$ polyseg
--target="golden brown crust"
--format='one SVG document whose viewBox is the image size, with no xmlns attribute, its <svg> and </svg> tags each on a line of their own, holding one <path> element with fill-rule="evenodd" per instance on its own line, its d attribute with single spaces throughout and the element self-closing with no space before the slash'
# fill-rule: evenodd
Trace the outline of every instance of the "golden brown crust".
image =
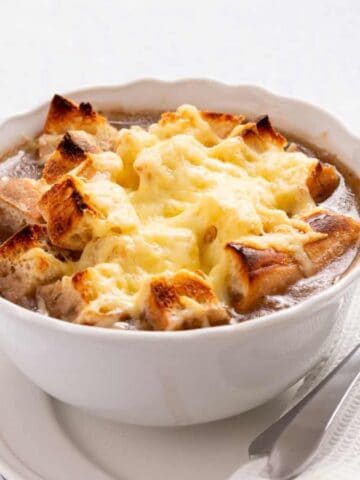
<svg viewBox="0 0 360 480">
<path fill-rule="evenodd" d="M 226 246 L 226 250 L 230 256 L 229 269 L 229 291 L 232 303 L 238 312 L 245 312 L 255 308 L 264 296 L 282 293 L 292 284 L 304 276 L 302 268 L 292 253 L 277 251 L 271 248 L 262 250 L 248 247 L 232 241 Z M 354 246 L 359 242 L 360 232 L 360 223 L 349 217 L 324 211 L 312 214 L 304 219 L 314 231 L 328 235 L 326 237 L 307 244 L 303 247 L 312 265 L 312 273 L 315 273 L 345 253 L 350 247 Z"/>
<path fill-rule="evenodd" d="M 312 171 L 307 181 L 307 186 L 312 197 L 316 203 L 322 202 L 328 198 L 335 190 L 339 184 L 340 178 L 335 167 L 329 164 L 318 161 Z"/>
<path fill-rule="evenodd" d="M 240 135 L 242 139 L 243 139 L 247 146 L 254 150 L 258 153 L 263 153 L 268 149 L 267 144 L 261 137 L 257 131 L 256 124 L 252 123 L 247 123 L 244 127 Z"/>
<path fill-rule="evenodd" d="M 55 151 L 47 160 L 43 170 L 42 177 L 47 183 L 51 184 L 55 182 L 86 159 L 87 157 L 85 150 L 77 144 L 69 133 L 66 133 Z"/>
<path fill-rule="evenodd" d="M 250 122 L 244 124 L 239 133 L 239 135 L 249 147 L 259 153 L 265 152 L 269 147 L 270 144 L 278 149 L 283 150 L 287 144 L 286 138 L 276 131 L 274 129 L 271 124 L 268 116 L 267 115 L 260 118 L 256 123 Z"/>
<path fill-rule="evenodd" d="M 74 288 L 79 294 L 81 298 L 84 302 L 89 302 L 95 298 L 95 293 L 91 283 L 91 279 L 90 279 L 88 270 L 83 270 L 78 272 L 73 275 L 71 280 Z"/>
<path fill-rule="evenodd" d="M 60 183 L 54 184 L 51 189 L 44 194 L 39 203 L 40 210 L 47 223 L 47 228 L 50 239 L 54 245 L 72 250 L 81 250 L 86 242 L 90 239 L 89 232 L 84 231 L 82 236 L 77 232 L 77 228 L 82 220 L 89 215 L 100 215 L 88 202 L 86 196 L 81 193 L 73 178 L 68 177 L 63 179 Z"/>
<path fill-rule="evenodd" d="M 202 118 L 209 124 L 211 128 L 218 137 L 223 138 L 227 137 L 236 126 L 241 124 L 245 119 L 245 117 L 241 115 L 235 115 L 224 113 L 213 112 L 207 111 L 201 111 L 200 113 Z"/>
<path fill-rule="evenodd" d="M 166 277 L 158 277 L 150 282 L 148 294 L 145 302 L 143 318 L 149 324 L 152 329 L 159 330 L 171 330 L 195 328 L 199 328 L 205 325 L 217 325 L 228 323 L 229 317 L 224 308 L 220 305 L 216 296 L 210 285 L 203 277 L 191 272 L 179 272 L 170 278 Z M 185 302 L 184 297 L 190 299 L 198 304 L 200 309 L 188 310 Z"/>
<path fill-rule="evenodd" d="M 268 115 L 264 115 L 264 116 L 257 120 L 256 124 L 257 130 L 260 136 L 265 142 L 274 144 L 279 148 L 284 149 L 287 144 L 287 139 L 283 136 L 273 128 Z"/>
<path fill-rule="evenodd" d="M 327 234 L 326 238 L 310 243 L 305 246 L 305 251 L 312 262 L 316 271 L 318 271 L 337 258 L 346 252 L 350 247 L 355 246 L 359 243 L 360 231 L 360 223 L 350 217 L 345 216 L 324 211 L 320 211 L 306 217 L 305 221 L 310 224 L 311 228 L 317 232 Z"/>
<path fill-rule="evenodd" d="M 114 323 L 125 319 L 129 319 L 129 315 L 124 311 L 117 310 L 106 312 L 96 310 L 88 309 L 90 302 L 96 299 L 97 295 L 96 290 L 93 285 L 91 275 L 88 269 L 76 273 L 71 277 L 66 277 L 49 285 L 41 286 L 38 290 L 38 295 L 43 301 L 47 311 L 51 316 L 73 322 L 92 326 L 94 325 L 106 327 L 111 327 Z"/>
<path fill-rule="evenodd" d="M 106 123 L 106 119 L 94 111 L 90 103 L 80 103 L 79 105 L 68 99 L 59 95 L 54 95 L 48 113 L 44 128 L 44 133 L 57 134 L 65 133 L 69 130 L 83 130 L 94 135 L 98 126 Z"/>
<path fill-rule="evenodd" d="M 283 292 L 289 285 L 295 282 L 303 276 L 300 267 L 294 258 L 288 253 L 277 251 L 271 248 L 263 250 L 260 250 L 242 245 L 235 242 L 232 242 L 225 246 L 230 256 L 230 267 L 229 290 L 231 301 L 235 308 L 239 312 L 245 312 L 255 308 L 259 301 L 266 295 L 278 294 Z"/>
<path fill-rule="evenodd" d="M 38 225 L 30 225 L 26 226 L 12 236 L 2 244 L 0 246 L 0 259 L 7 259 L 11 260 L 15 259 L 20 255 L 31 248 L 39 247 L 43 247 L 46 243 L 46 231 L 45 227 Z"/>
</svg>

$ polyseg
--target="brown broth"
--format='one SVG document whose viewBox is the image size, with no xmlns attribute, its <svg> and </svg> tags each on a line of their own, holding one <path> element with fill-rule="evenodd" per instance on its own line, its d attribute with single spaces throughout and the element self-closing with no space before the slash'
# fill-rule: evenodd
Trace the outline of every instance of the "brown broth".
<svg viewBox="0 0 360 480">
<path fill-rule="evenodd" d="M 327 288 L 337 281 L 339 277 L 350 268 L 359 251 L 355 247 L 350 249 L 343 255 L 315 275 L 302 279 L 288 288 L 285 294 L 266 296 L 257 309 L 241 315 L 231 310 L 232 318 L 231 324 L 265 315 L 295 305 L 306 298 Z M 343 165 L 336 156 L 298 139 L 291 138 L 306 154 L 315 156 L 325 162 L 335 165 L 340 175 L 340 184 L 334 193 L 320 205 L 329 210 L 345 215 L 349 215 L 360 220 L 360 182 L 354 173 Z M 0 176 L 40 178 L 42 168 L 38 160 L 38 153 L 33 140 L 0 157 Z M 157 122 L 161 114 L 160 112 L 134 112 L 134 113 L 106 111 L 102 112 L 116 128 L 127 128 L 134 124 L 143 127 L 147 127 L 152 123 Z M 121 322 L 120 328 L 134 328 L 132 323 Z M 0 240 L 1 238 L 1 226 L 0 228 Z"/>
</svg>

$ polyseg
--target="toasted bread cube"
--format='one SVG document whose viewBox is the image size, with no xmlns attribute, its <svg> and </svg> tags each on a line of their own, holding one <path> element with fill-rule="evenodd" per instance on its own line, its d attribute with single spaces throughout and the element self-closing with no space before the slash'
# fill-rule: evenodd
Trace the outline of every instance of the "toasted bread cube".
<svg viewBox="0 0 360 480">
<path fill-rule="evenodd" d="M 360 223 L 352 218 L 344 215 L 336 214 L 326 211 L 320 211 L 306 217 L 305 220 L 311 227 L 314 231 L 328 235 L 323 239 L 309 243 L 304 248 L 306 253 L 310 259 L 314 266 L 315 271 L 319 271 L 331 262 L 345 253 L 349 248 L 358 246 L 360 239 Z"/>
<path fill-rule="evenodd" d="M 99 125 L 106 123 L 106 119 L 94 111 L 90 103 L 81 103 L 79 105 L 69 99 L 56 94 L 52 99 L 44 127 L 44 132 L 50 134 L 63 134 L 70 130 L 83 130 L 91 134 L 95 134 Z"/>
<path fill-rule="evenodd" d="M 33 301 L 33 297 L 38 286 L 53 281 L 57 278 L 61 277 L 67 270 L 66 264 L 54 256 L 52 250 L 47 241 L 46 232 L 43 226 L 36 225 L 27 226 L 10 238 L 0 246 L 0 294 L 7 299 L 19 304 L 26 306 L 31 306 Z"/>
<path fill-rule="evenodd" d="M 44 300 L 47 312 L 52 316 L 74 322 L 78 319 L 82 311 L 85 309 L 89 302 L 95 298 L 95 290 L 91 283 L 91 277 L 88 269 L 76 273 L 72 276 L 65 276 L 60 280 L 48 285 L 38 288 L 38 295 Z"/>
<path fill-rule="evenodd" d="M 220 303 L 210 285 L 204 277 L 198 274 L 186 270 L 182 270 L 174 275 L 168 276 L 160 276 L 153 278 L 144 288 L 139 298 L 139 302 L 143 303 L 142 318 L 153 330 L 176 330 L 198 328 L 224 324 L 229 322 L 229 315 Z"/>
<path fill-rule="evenodd" d="M 315 166 L 312 170 L 310 175 L 307 181 L 307 186 L 312 197 L 315 202 L 318 203 L 322 202 L 328 198 L 335 190 L 339 186 L 340 178 L 335 167 L 329 164 L 318 161 Z"/>
<path fill-rule="evenodd" d="M 49 236 L 53 244 L 59 247 L 74 250 L 82 250 L 91 239 L 105 236 L 109 234 L 130 232 L 136 228 L 138 219 L 135 211 L 122 187 L 108 180 L 98 180 L 90 182 L 85 182 L 70 176 L 66 176 L 58 183 L 54 184 L 42 197 L 39 203 L 39 207 L 46 222 Z"/>
<path fill-rule="evenodd" d="M 217 144 L 223 138 L 229 135 L 235 126 L 240 124 L 244 120 L 243 116 L 232 115 L 223 113 L 209 112 L 204 112 L 200 111 L 195 107 L 191 105 L 182 105 L 176 111 L 164 112 L 158 122 L 150 127 L 149 131 L 162 139 L 166 139 L 178 134 L 188 134 L 192 135 L 200 142 L 206 146 L 212 146 Z"/>
<path fill-rule="evenodd" d="M 274 129 L 267 114 L 256 121 L 256 127 L 259 135 L 265 143 L 276 145 L 280 149 L 284 149 L 287 144 L 287 139 Z"/>
<path fill-rule="evenodd" d="M 32 224 L 41 223 L 42 219 L 38 205 L 41 195 L 40 189 L 37 186 L 36 182 L 30 179 L 24 178 L 12 178 L 4 177 L 0 179 L 0 217 L 1 227 L 4 232 L 10 234 L 15 232 L 27 224 Z"/>
<path fill-rule="evenodd" d="M 82 130 L 96 137 L 97 143 L 100 148 L 107 150 L 115 148 L 117 144 L 117 130 L 108 123 L 106 118 L 94 111 L 90 103 L 80 103 L 79 105 L 68 99 L 59 95 L 55 95 L 52 99 L 45 124 L 44 129 L 44 134 L 64 134 L 70 130 Z"/>
<path fill-rule="evenodd" d="M 64 175 L 82 162 L 87 158 L 86 151 L 81 146 L 77 144 L 69 133 L 66 133 L 52 155 L 47 159 L 43 170 L 42 177 L 46 182 L 50 184 L 54 183 Z"/>
<path fill-rule="evenodd" d="M 43 216 L 47 223 L 47 230 L 51 241 L 56 246 L 73 250 L 81 250 L 87 242 L 91 239 L 92 235 L 91 220 L 96 216 L 102 215 L 96 209 L 89 204 L 88 200 L 84 194 L 80 189 L 80 182 L 71 177 L 67 177 L 61 182 L 53 185 L 51 189 L 44 194 L 39 202 L 39 206 Z"/>
<path fill-rule="evenodd" d="M 70 130 L 64 134 L 66 135 L 58 134 L 42 134 L 39 138 L 38 142 L 39 148 L 39 159 L 42 164 L 45 164 L 49 158 L 59 147 L 61 143 L 69 139 L 71 140 L 71 143 L 76 145 L 80 149 L 85 152 L 96 153 L 102 152 L 96 138 L 83 130 Z M 72 147 L 65 144 L 63 144 L 65 152 L 67 151 Z M 69 136 L 66 139 L 65 136 Z"/>
<path fill-rule="evenodd" d="M 227 137 L 235 127 L 241 124 L 245 119 L 245 117 L 241 115 L 235 115 L 224 113 L 213 112 L 207 111 L 201 111 L 200 114 L 203 120 L 207 122 L 213 131 L 218 137 L 222 139 Z"/>
<path fill-rule="evenodd" d="M 75 140 L 76 135 L 66 133 L 54 153 L 46 161 L 42 177 L 48 184 L 52 184 L 58 181 L 65 175 L 71 171 L 74 175 L 82 178 L 89 179 L 93 177 L 98 173 L 102 173 L 104 177 L 108 177 L 115 181 L 117 180 L 123 168 L 122 162 L 119 156 L 113 152 L 100 152 L 98 149 L 95 153 L 90 153 Z"/>
<path fill-rule="evenodd" d="M 325 200 L 335 191 L 338 186 L 340 181 L 340 177 L 335 166 L 329 164 L 318 160 L 314 166 L 307 180 L 307 186 L 312 197 L 315 202 L 319 203 Z M 311 150 L 304 146 L 292 142 L 287 145 L 286 150 L 288 152 L 300 152 L 311 158 L 315 158 L 315 154 Z"/>
<path fill-rule="evenodd" d="M 37 296 L 44 304 L 46 314 L 47 312 L 52 317 L 74 322 L 86 305 L 81 293 L 74 287 L 71 276 L 64 276 L 63 278 L 47 285 L 41 286 L 37 289 Z"/>
<path fill-rule="evenodd" d="M 89 308 L 89 302 L 82 296 L 82 292 L 73 281 L 72 277 L 62 277 L 64 278 L 51 284 L 40 287 L 37 292 L 39 297 L 43 300 L 45 307 L 47 313 L 53 317 L 68 321 L 75 323 L 91 326 L 111 327 L 116 323 L 128 319 L 127 315 L 119 311 L 109 312 L 104 312 L 93 310 Z"/>
<path fill-rule="evenodd" d="M 54 152 L 61 141 L 64 135 L 58 134 L 46 134 L 44 133 L 39 136 L 38 141 L 38 146 L 39 164 L 44 165 L 47 160 Z"/>
<path fill-rule="evenodd" d="M 238 126 L 231 132 L 231 136 L 239 136 L 245 141 L 246 145 L 258 153 L 263 153 L 271 147 L 281 150 L 283 150 L 287 144 L 287 139 L 283 136 L 272 127 L 269 117 L 266 115 L 259 119 L 256 123 L 250 122 Z"/>
<path fill-rule="evenodd" d="M 245 312 L 254 308 L 260 300 L 266 295 L 278 294 L 283 292 L 290 285 L 302 278 L 303 274 L 299 265 L 293 256 L 289 253 L 276 251 L 272 248 L 261 250 L 239 244 L 234 241 L 225 246 L 230 257 L 229 262 L 229 276 L 228 280 L 229 290 L 229 295 L 232 303 L 238 312 Z"/>
<path fill-rule="evenodd" d="M 127 286 L 120 265 L 98 264 L 97 266 L 88 268 L 80 271 L 71 276 L 64 276 L 62 279 L 38 289 L 38 296 L 44 301 L 47 312 L 52 316 L 81 324 L 109 327 L 115 323 L 129 318 L 130 298 L 126 288 Z"/>
<path fill-rule="evenodd" d="M 246 246 L 232 241 L 226 247 L 229 257 L 229 275 L 228 282 L 230 298 L 237 311 L 246 312 L 256 307 L 259 302 L 264 296 L 283 293 L 290 285 L 305 276 L 305 272 L 292 253 L 286 252 L 281 252 L 271 248 L 262 250 Z M 324 238 L 304 244 L 304 250 L 312 266 L 311 270 L 312 275 L 346 252 L 349 248 L 358 244 L 360 236 L 360 223 L 349 217 L 328 212 L 318 212 L 304 218 L 315 232 L 326 234 Z"/>
</svg>

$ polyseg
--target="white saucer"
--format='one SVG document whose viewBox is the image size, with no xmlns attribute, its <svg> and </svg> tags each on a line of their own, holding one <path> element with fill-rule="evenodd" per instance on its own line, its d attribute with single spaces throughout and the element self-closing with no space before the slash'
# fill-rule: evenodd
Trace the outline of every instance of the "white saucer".
<svg viewBox="0 0 360 480">
<path fill-rule="evenodd" d="M 274 420 L 282 411 L 292 393 L 288 392 L 264 406 L 243 415 L 226 420 L 204 425 L 172 429 L 146 428 L 112 423 L 89 415 L 77 409 L 53 400 L 30 382 L 13 366 L 4 354 L 0 351 L 0 376 L 1 388 L 0 411 L 0 473 L 8 480 L 130 480 L 185 480 L 225 480 L 247 460 L 247 447 L 254 436 Z"/>
</svg>

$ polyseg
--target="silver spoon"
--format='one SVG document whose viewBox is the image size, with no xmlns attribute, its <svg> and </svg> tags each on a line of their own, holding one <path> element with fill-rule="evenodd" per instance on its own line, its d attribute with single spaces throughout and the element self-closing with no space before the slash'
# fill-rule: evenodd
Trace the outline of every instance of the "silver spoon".
<svg viewBox="0 0 360 480">
<path fill-rule="evenodd" d="M 268 462 L 268 474 L 271 479 L 286 480 L 294 478 L 306 468 L 313 458 L 336 415 L 355 382 L 360 376 L 360 344 L 358 344 L 329 375 L 303 399 L 288 412 L 262 433 L 252 442 L 249 448 L 249 456 L 256 456 L 269 455 Z"/>
</svg>

